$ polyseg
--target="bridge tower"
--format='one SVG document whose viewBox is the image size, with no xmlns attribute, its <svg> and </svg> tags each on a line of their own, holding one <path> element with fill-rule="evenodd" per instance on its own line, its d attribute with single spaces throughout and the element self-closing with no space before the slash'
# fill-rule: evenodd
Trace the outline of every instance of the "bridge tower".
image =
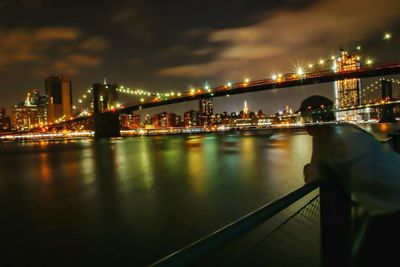
<svg viewBox="0 0 400 267">
<path fill-rule="evenodd" d="M 382 101 L 391 101 L 393 98 L 392 81 L 390 80 L 386 80 L 384 77 L 381 81 L 382 97 Z M 396 120 L 394 114 L 394 108 L 393 104 L 388 104 L 383 107 L 382 108 L 381 112 L 382 112 L 380 121 L 378 122 L 395 122 Z"/>
<path fill-rule="evenodd" d="M 360 83 L 360 79 L 355 78 L 353 79 L 348 79 L 342 80 L 335 82 L 335 101 L 336 109 L 344 109 L 359 106 L 361 102 Z M 360 69 L 360 58 L 354 55 L 350 55 L 345 51 L 341 48 L 341 55 L 335 59 L 333 67 L 335 71 L 352 71 Z M 336 115 L 337 120 L 353 121 L 358 119 L 358 110 L 352 110 L 350 111 L 345 111 L 337 112 Z"/>
<path fill-rule="evenodd" d="M 391 100 L 393 99 L 393 95 L 392 82 L 391 80 L 386 80 L 384 77 L 381 81 L 382 95 L 382 99 L 385 100 Z"/>
<path fill-rule="evenodd" d="M 117 85 L 96 83 L 92 85 L 93 91 L 93 114 L 94 120 L 95 138 L 102 138 L 117 137 L 121 136 L 120 131 L 119 113 L 114 112 L 113 108 L 116 107 L 116 102 L 118 98 L 117 90 L 118 86 Z"/>
</svg>

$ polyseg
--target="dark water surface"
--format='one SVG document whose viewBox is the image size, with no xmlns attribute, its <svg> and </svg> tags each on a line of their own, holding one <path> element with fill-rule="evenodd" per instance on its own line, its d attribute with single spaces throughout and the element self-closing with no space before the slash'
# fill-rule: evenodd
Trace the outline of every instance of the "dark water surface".
<svg viewBox="0 0 400 267">
<path fill-rule="evenodd" d="M 127 264 L 134 266 L 145 266 L 239 218 L 261 206 L 304 184 L 302 174 L 303 166 L 309 162 L 311 155 L 311 137 L 303 130 L 275 131 L 272 136 L 261 132 L 243 132 L 221 135 L 214 134 L 206 135 L 149 137 L 130 138 L 96 141 L 92 140 L 0 144 L 0 240 L 1 266 L 113 266 Z M 380 124 L 362 126 L 382 139 L 399 125 Z"/>
</svg>

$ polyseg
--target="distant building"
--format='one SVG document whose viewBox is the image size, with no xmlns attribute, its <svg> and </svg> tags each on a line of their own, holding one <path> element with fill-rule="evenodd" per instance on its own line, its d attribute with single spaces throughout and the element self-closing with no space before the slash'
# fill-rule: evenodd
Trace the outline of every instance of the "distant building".
<svg viewBox="0 0 400 267">
<path fill-rule="evenodd" d="M 353 79 L 346 79 L 335 82 L 335 102 L 336 108 L 340 109 L 344 109 L 357 106 L 361 104 L 360 79 L 355 78 Z M 335 59 L 334 64 L 334 70 L 338 72 L 343 71 L 354 71 L 360 69 L 360 58 L 354 55 L 350 55 L 345 51 L 341 49 L 341 55 Z M 352 110 L 350 111 L 345 111 L 337 112 L 336 117 L 337 120 L 353 121 L 357 120 L 358 114 L 358 110 Z"/>
<path fill-rule="evenodd" d="M 120 123 L 122 127 L 122 128 L 129 129 L 134 129 L 141 128 L 141 124 L 140 115 L 138 114 L 121 114 L 120 117 Z"/>
<path fill-rule="evenodd" d="M 46 79 L 45 82 L 45 90 L 48 97 L 48 119 L 49 123 L 53 123 L 58 120 L 69 119 L 72 115 L 72 94 L 71 81 L 65 77 L 54 76 Z"/>
<path fill-rule="evenodd" d="M 192 110 L 185 112 L 183 118 L 184 122 L 184 126 L 186 127 L 201 126 L 201 121 L 200 112 Z"/>
<path fill-rule="evenodd" d="M 43 126 L 47 124 L 47 107 L 45 106 L 41 107 L 37 106 L 38 107 L 32 106 L 29 107 L 25 106 L 14 106 L 11 110 L 12 129 L 17 130 L 24 131 Z"/>
<path fill-rule="evenodd" d="M 144 122 L 145 128 L 151 128 L 153 127 L 151 118 L 149 114 L 147 114 L 146 113 Z"/>
<path fill-rule="evenodd" d="M 175 113 L 171 113 L 164 112 L 157 114 L 153 115 L 152 119 L 154 127 L 155 128 L 163 128 L 176 127 L 176 117 L 177 117 Z"/>
<path fill-rule="evenodd" d="M 11 128 L 15 130 L 19 130 L 23 131 L 47 125 L 48 121 L 48 105 L 47 96 L 41 96 L 39 90 L 35 89 L 28 90 L 28 91 L 24 101 L 15 106 L 11 108 Z"/>
<path fill-rule="evenodd" d="M 39 106 L 40 102 L 40 94 L 39 90 L 35 89 L 32 89 L 27 92 L 27 95 L 25 99 L 25 103 L 24 105 L 28 107 L 31 106 Z"/>
<path fill-rule="evenodd" d="M 205 98 L 207 99 L 203 99 L 199 100 L 199 110 L 201 118 L 201 124 L 204 126 L 206 126 L 210 124 L 211 122 L 211 117 L 213 114 L 213 99 L 211 98 Z"/>
<path fill-rule="evenodd" d="M 0 132 L 9 131 L 11 127 L 11 123 L 10 119 L 9 115 L 8 117 L 4 108 L 0 108 Z"/>
<path fill-rule="evenodd" d="M 183 121 L 182 120 L 182 116 L 178 115 L 176 115 L 175 118 L 175 127 L 184 127 Z"/>
<path fill-rule="evenodd" d="M 247 105 L 247 101 L 245 99 L 244 104 L 243 113 L 246 117 L 249 113 L 249 109 Z"/>
</svg>

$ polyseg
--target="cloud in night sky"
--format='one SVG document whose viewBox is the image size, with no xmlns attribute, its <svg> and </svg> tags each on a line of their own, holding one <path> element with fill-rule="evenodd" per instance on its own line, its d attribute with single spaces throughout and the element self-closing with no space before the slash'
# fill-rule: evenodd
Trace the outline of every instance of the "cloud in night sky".
<svg viewBox="0 0 400 267">
<path fill-rule="evenodd" d="M 288 53 L 301 55 L 303 59 L 309 58 L 315 61 L 326 52 L 327 45 L 331 44 L 332 48 L 345 44 L 355 44 L 374 34 L 381 34 L 382 30 L 394 23 L 400 17 L 400 12 L 398 0 L 384 0 L 380 1 L 368 0 L 358 1 L 338 0 L 334 1 L 324 0 L 311 5 L 304 9 L 282 10 L 272 15 L 268 13 L 262 21 L 253 25 L 212 31 L 208 36 L 208 43 L 223 43 L 224 47 L 208 62 L 192 64 L 186 64 L 160 69 L 159 74 L 167 76 L 182 76 L 199 77 L 215 75 L 223 75 L 230 71 L 235 70 L 241 73 L 249 73 L 262 77 L 270 71 L 282 70 L 289 71 L 291 66 L 287 66 L 288 60 L 295 64 L 294 60 Z M 209 49 L 193 51 L 193 55 L 199 55 Z M 300 62 L 304 65 L 309 62 Z M 267 68 L 277 68 L 274 70 Z"/>
<path fill-rule="evenodd" d="M 74 28 L 66 27 L 43 27 L 38 29 L 19 29 L 0 32 L 0 69 L 20 64 L 32 64 L 32 73 L 37 76 L 41 77 L 45 77 L 55 72 L 67 75 L 74 75 L 78 74 L 81 68 L 90 67 L 95 67 L 101 64 L 102 60 L 93 54 L 107 48 L 108 42 L 100 37 L 90 37 L 86 38 L 82 36 L 81 32 Z"/>
</svg>

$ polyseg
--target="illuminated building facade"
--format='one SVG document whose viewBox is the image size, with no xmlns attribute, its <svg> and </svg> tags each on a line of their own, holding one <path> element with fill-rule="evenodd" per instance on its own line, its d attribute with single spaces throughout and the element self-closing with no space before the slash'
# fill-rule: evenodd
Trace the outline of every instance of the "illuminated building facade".
<svg viewBox="0 0 400 267">
<path fill-rule="evenodd" d="M 199 110 L 201 118 L 201 122 L 203 126 L 205 126 L 209 125 L 211 121 L 211 117 L 213 114 L 213 99 L 211 98 L 205 98 L 207 99 L 203 99 L 199 100 Z"/>
<path fill-rule="evenodd" d="M 25 99 L 25 106 L 37 106 L 41 103 L 39 103 L 40 99 L 40 95 L 39 90 L 35 89 L 32 89 L 27 92 L 27 95 Z"/>
<path fill-rule="evenodd" d="M 243 113 L 245 116 L 249 114 L 249 109 L 247 105 L 247 101 L 244 101 L 244 104 Z"/>
<path fill-rule="evenodd" d="M 11 117 L 12 129 L 15 130 L 24 131 L 43 126 L 47 124 L 47 106 L 16 106 L 11 109 Z"/>
<path fill-rule="evenodd" d="M 9 131 L 11 126 L 10 117 L 8 117 L 4 108 L 0 108 L 0 132 Z"/>
<path fill-rule="evenodd" d="M 45 82 L 45 87 L 46 93 L 48 97 L 48 119 L 49 123 L 53 123 L 59 120 L 64 120 L 69 119 L 72 115 L 72 94 L 71 81 L 65 77 L 54 76 L 46 79 Z"/>
<path fill-rule="evenodd" d="M 335 82 L 335 105 L 337 109 L 344 109 L 357 106 L 361 104 L 360 79 L 355 78 L 353 79 L 346 79 Z M 350 55 L 345 51 L 341 49 L 341 56 L 335 59 L 333 68 L 337 72 L 358 70 L 360 67 L 360 58 L 354 55 Z M 350 111 L 341 111 L 336 113 L 336 119 L 339 120 L 350 121 L 354 121 L 358 119 L 358 110 L 352 110 Z"/>
<path fill-rule="evenodd" d="M 154 126 L 154 128 L 163 128 L 176 127 L 176 122 L 177 122 L 175 113 L 171 113 L 164 112 L 157 114 L 156 114 L 152 117 L 152 121 Z"/>
<path fill-rule="evenodd" d="M 43 126 L 47 125 L 48 121 L 48 100 L 47 96 L 41 96 L 39 90 L 35 89 L 32 89 L 28 91 L 24 101 L 14 106 L 11 110 L 11 121 L 12 129 L 24 131 Z"/>
<path fill-rule="evenodd" d="M 139 114 L 121 114 L 120 117 L 120 123 L 122 127 L 122 128 L 129 129 L 134 129 L 141 128 L 141 119 Z"/>
<path fill-rule="evenodd" d="M 201 126 L 201 121 L 200 112 L 192 110 L 185 112 L 183 116 L 184 124 L 185 127 L 200 126 Z"/>
</svg>

